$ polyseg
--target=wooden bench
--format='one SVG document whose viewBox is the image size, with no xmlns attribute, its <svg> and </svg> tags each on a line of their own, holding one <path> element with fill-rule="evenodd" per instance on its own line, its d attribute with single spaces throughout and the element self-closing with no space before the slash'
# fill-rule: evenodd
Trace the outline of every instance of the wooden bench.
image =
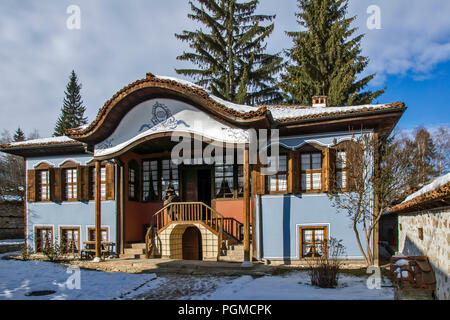
<svg viewBox="0 0 450 320">
<path fill-rule="evenodd" d="M 94 241 L 86 241 L 82 244 L 84 244 L 84 249 L 82 250 L 80 255 L 82 259 L 86 258 L 87 259 L 91 257 L 91 256 L 94 257 L 96 253 L 96 249 L 95 248 L 96 242 Z M 101 254 L 103 258 L 107 254 L 111 254 L 112 252 L 112 248 L 115 244 L 112 242 L 106 241 L 102 241 L 101 243 L 102 247 Z"/>
</svg>

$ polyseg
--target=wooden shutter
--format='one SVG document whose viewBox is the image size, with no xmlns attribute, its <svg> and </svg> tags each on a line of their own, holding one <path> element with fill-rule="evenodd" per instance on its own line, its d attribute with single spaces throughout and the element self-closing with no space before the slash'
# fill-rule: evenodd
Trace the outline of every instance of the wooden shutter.
<svg viewBox="0 0 450 320">
<path fill-rule="evenodd" d="M 297 151 L 291 153 L 293 158 L 292 165 L 293 163 L 293 177 L 292 179 L 293 183 L 293 187 L 292 189 L 294 194 L 298 194 L 301 193 L 301 186 L 300 157 L 300 153 Z"/>
<path fill-rule="evenodd" d="M 114 195 L 115 187 L 114 182 L 115 168 L 113 164 L 107 164 L 106 167 L 106 200 L 114 200 Z"/>
<path fill-rule="evenodd" d="M 81 201 L 89 201 L 90 199 L 90 186 L 89 171 L 91 167 L 89 166 L 82 166 L 81 169 L 81 177 L 80 175 L 81 183 Z"/>
<path fill-rule="evenodd" d="M 328 170 L 327 185 L 330 192 L 336 189 L 336 150 L 331 148 L 329 149 Z"/>
<path fill-rule="evenodd" d="M 322 168 L 321 179 L 322 187 L 321 192 L 328 192 L 329 190 L 330 170 L 330 148 L 327 148 L 322 151 Z"/>
<path fill-rule="evenodd" d="M 56 202 L 57 201 L 55 197 L 56 190 L 55 175 L 55 168 L 49 168 L 48 173 L 49 171 L 49 187 L 50 197 L 50 201 Z"/>
<path fill-rule="evenodd" d="M 50 169 L 50 176 L 51 200 L 55 202 L 61 202 L 63 201 L 64 191 L 64 182 L 65 180 L 63 176 L 63 169 L 59 168 Z"/>
<path fill-rule="evenodd" d="M 37 181 L 36 176 L 37 172 L 34 170 L 28 170 L 27 173 L 27 201 L 30 202 L 36 202 L 37 200 L 37 193 L 36 191 L 37 187 Z"/>
<path fill-rule="evenodd" d="M 351 171 L 355 169 L 351 162 L 356 161 L 358 161 L 360 156 L 362 156 L 362 153 L 358 154 L 359 145 L 355 142 L 349 142 L 346 146 L 345 150 L 346 154 L 347 179 L 347 190 L 350 191 L 354 191 L 355 189 L 356 182 L 354 178 L 358 174 Z"/>
<path fill-rule="evenodd" d="M 78 165 L 77 168 L 77 200 L 80 201 L 84 200 L 83 197 L 83 192 L 84 176 L 83 174 L 85 166 Z"/>
<path fill-rule="evenodd" d="M 294 181 L 294 167 L 293 160 L 294 162 L 293 156 L 293 152 L 290 152 L 286 155 L 288 155 L 287 162 L 287 192 L 291 194 L 293 193 L 294 187 L 293 189 Z"/>
<path fill-rule="evenodd" d="M 255 173 L 256 181 L 256 194 L 262 195 L 265 194 L 265 184 L 266 176 L 262 174 L 261 173 L 262 166 L 259 164 L 257 165 L 255 165 L 256 175 Z"/>
</svg>

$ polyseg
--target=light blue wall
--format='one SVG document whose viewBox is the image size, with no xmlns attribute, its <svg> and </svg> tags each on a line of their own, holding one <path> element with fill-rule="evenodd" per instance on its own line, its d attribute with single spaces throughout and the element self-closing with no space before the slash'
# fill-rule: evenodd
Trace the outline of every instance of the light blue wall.
<svg viewBox="0 0 450 320">
<path fill-rule="evenodd" d="M 342 241 L 346 249 L 346 256 L 341 258 L 356 259 L 363 259 L 362 255 L 356 241 L 351 219 L 346 212 L 340 212 L 332 206 L 332 202 L 326 194 L 298 194 L 296 195 L 267 195 L 257 196 L 256 203 L 256 229 L 259 231 L 257 235 L 257 252 L 260 259 L 276 260 L 289 259 L 295 260 L 300 258 L 299 235 L 299 227 L 308 226 L 328 226 L 328 236 Z M 330 147 L 341 142 L 358 138 L 361 134 L 354 134 L 347 132 L 337 132 L 322 134 L 285 137 L 280 137 L 280 145 L 291 150 L 295 150 L 307 143 L 314 143 L 326 147 Z M 364 134 L 370 134 L 372 131 L 363 131 Z M 364 242 L 362 238 L 364 249 Z"/>
<path fill-rule="evenodd" d="M 345 212 L 340 212 L 334 207 L 326 194 L 309 194 L 307 195 L 265 195 L 257 197 L 257 210 L 259 218 L 256 226 L 261 232 L 258 239 L 261 243 L 261 251 L 258 255 L 259 257 L 271 260 L 292 259 L 299 259 L 300 255 L 299 238 L 299 227 L 304 226 L 328 226 L 328 236 L 342 241 L 346 249 L 346 258 L 351 259 L 362 259 L 361 253 L 355 239 L 355 236 L 351 226 L 351 221 Z"/>
<path fill-rule="evenodd" d="M 40 226 L 49 226 L 53 227 L 53 235 L 54 239 L 61 239 L 60 230 L 61 227 L 80 227 L 80 243 L 82 247 L 83 242 L 88 240 L 88 228 L 95 226 L 95 201 L 83 202 L 79 201 L 77 202 L 71 202 L 53 203 L 27 202 L 27 240 L 30 245 L 34 246 L 34 228 Z M 108 228 L 108 232 L 109 240 L 117 244 L 117 226 L 116 201 L 102 201 L 101 208 L 101 222 L 103 228 Z M 28 158 L 26 162 L 28 171 L 43 162 L 49 163 L 55 167 L 58 167 L 66 161 L 71 160 L 83 166 L 93 158 L 89 155 L 65 155 L 63 156 L 52 156 L 33 158 Z"/>
</svg>

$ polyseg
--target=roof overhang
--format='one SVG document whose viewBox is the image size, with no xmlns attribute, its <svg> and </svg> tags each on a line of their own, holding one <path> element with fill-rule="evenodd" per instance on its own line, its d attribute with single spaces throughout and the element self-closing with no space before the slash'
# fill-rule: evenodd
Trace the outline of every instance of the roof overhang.
<svg viewBox="0 0 450 320">
<path fill-rule="evenodd" d="M 88 153 L 86 148 L 86 144 L 76 141 L 72 142 L 66 143 L 42 144 L 34 144 L 14 146 L 7 144 L 0 146 L 0 151 L 3 152 L 14 155 L 25 157 L 25 158 L 30 157 L 47 156 L 69 154 L 83 154 Z"/>
</svg>

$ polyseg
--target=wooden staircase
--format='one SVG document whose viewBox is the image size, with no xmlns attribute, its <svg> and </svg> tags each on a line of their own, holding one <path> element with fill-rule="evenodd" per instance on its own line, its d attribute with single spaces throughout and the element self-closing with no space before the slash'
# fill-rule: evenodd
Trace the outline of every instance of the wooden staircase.
<svg viewBox="0 0 450 320">
<path fill-rule="evenodd" d="M 242 224 L 236 220 L 231 218 L 226 218 L 211 207 L 202 202 L 172 202 L 161 209 L 153 215 L 152 220 L 145 237 L 145 246 L 143 249 L 141 244 L 132 244 L 130 248 L 125 249 L 125 254 L 129 257 L 133 256 L 143 258 L 143 254 L 147 258 L 154 257 L 155 243 L 154 244 L 155 237 L 170 225 L 174 223 L 200 223 L 205 226 L 208 230 L 217 235 L 218 241 L 217 245 L 218 251 L 217 258 L 218 260 L 229 253 L 234 251 L 234 246 L 238 246 L 242 240 L 241 228 Z M 243 248 L 242 250 L 242 260 L 243 258 Z"/>
<path fill-rule="evenodd" d="M 146 257 L 145 252 L 146 244 L 144 243 L 129 243 L 125 249 L 124 247 L 124 254 L 120 254 L 119 257 L 122 259 L 143 259 Z"/>
</svg>

